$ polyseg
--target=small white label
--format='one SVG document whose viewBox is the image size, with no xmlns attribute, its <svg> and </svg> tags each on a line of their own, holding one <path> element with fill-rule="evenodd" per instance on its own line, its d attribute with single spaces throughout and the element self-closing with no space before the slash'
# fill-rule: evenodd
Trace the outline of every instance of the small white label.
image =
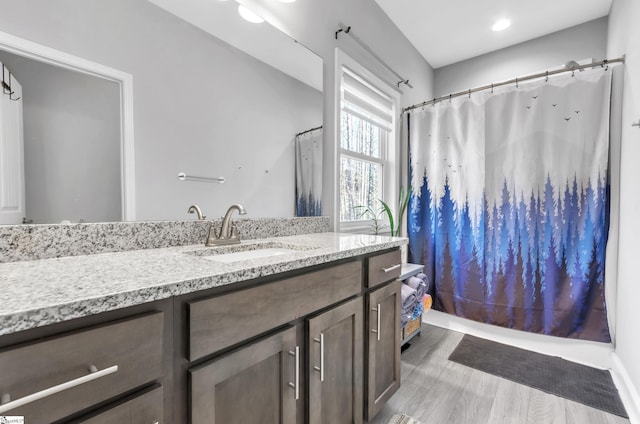
<svg viewBox="0 0 640 424">
<path fill-rule="evenodd" d="M 0 424 L 23 424 L 25 423 L 24 416 L 0 416 Z"/>
</svg>

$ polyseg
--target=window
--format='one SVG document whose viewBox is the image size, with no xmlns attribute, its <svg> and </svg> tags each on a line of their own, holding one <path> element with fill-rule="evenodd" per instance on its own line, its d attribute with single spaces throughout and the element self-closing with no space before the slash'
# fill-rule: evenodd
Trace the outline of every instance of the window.
<svg viewBox="0 0 640 424">
<path fill-rule="evenodd" d="M 341 65 L 340 94 L 340 154 L 339 167 L 340 215 L 341 229 L 354 229 L 358 227 L 368 227 L 370 216 L 362 216 L 363 208 L 369 207 L 376 212 L 381 209 L 380 199 L 387 200 L 394 197 L 397 179 L 395 166 L 396 148 L 394 128 L 395 124 L 396 96 L 389 95 L 379 87 L 389 88 L 382 83 L 369 75 L 366 79 L 352 70 L 353 64 L 349 66 Z M 371 83 L 375 79 L 377 84 Z M 386 201 L 390 205 L 395 203 Z"/>
</svg>

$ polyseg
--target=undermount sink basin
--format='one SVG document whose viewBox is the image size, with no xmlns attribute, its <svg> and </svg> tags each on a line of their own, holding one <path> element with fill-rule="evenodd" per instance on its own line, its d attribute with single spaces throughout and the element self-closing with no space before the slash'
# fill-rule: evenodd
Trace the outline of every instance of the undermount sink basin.
<svg viewBox="0 0 640 424">
<path fill-rule="evenodd" d="M 297 250 L 282 248 L 267 248 L 265 249 L 261 249 L 244 251 L 232 253 L 216 255 L 204 256 L 203 257 L 210 260 L 225 263 L 229 263 L 241 261 L 258 259 L 295 253 Z"/>
<path fill-rule="evenodd" d="M 184 253 L 201 257 L 205 259 L 222 263 L 229 263 L 266 258 L 291 254 L 293 253 L 315 249 L 315 247 L 276 242 L 269 242 L 267 243 L 243 244 L 228 246 L 216 247 L 193 251 L 185 252 Z"/>
</svg>

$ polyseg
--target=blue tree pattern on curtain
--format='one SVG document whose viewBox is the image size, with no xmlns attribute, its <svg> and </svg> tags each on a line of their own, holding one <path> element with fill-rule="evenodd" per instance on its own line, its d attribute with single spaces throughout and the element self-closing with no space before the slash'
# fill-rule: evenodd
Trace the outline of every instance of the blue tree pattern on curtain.
<svg viewBox="0 0 640 424">
<path fill-rule="evenodd" d="M 409 261 L 424 264 L 435 282 L 434 308 L 477 321 L 538 333 L 606 342 L 610 341 L 604 294 L 605 251 L 608 232 L 609 189 L 607 173 L 610 73 L 592 71 L 579 76 L 559 78 L 486 94 L 457 103 L 444 102 L 407 115 L 410 151 L 410 174 L 413 190 L 408 209 Z"/>
<path fill-rule="evenodd" d="M 310 216 L 322 216 L 322 137 L 323 133 L 322 126 L 314 129 L 310 130 L 296 136 L 295 140 L 296 172 L 295 199 L 296 197 L 295 212 L 295 216 L 301 217 Z"/>
</svg>

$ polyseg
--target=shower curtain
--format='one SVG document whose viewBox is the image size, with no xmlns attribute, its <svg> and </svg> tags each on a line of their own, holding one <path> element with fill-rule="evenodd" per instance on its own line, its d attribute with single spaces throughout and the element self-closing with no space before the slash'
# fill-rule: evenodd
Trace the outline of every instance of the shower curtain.
<svg viewBox="0 0 640 424">
<path fill-rule="evenodd" d="M 609 191 L 608 180 L 609 120 L 611 72 L 597 69 L 479 93 L 430 105 L 406 115 L 407 134 L 409 138 L 411 194 L 408 213 L 409 257 L 410 262 L 425 264 L 435 282 L 435 309 L 478 321 L 537 333 L 605 342 L 610 341 L 604 295 L 604 269 L 608 224 Z"/>
<path fill-rule="evenodd" d="M 295 195 L 296 201 L 295 209 L 297 217 L 308 216 L 322 216 L 322 133 L 322 126 L 305 132 L 296 136 L 295 141 L 296 169 L 296 191 Z"/>
</svg>

